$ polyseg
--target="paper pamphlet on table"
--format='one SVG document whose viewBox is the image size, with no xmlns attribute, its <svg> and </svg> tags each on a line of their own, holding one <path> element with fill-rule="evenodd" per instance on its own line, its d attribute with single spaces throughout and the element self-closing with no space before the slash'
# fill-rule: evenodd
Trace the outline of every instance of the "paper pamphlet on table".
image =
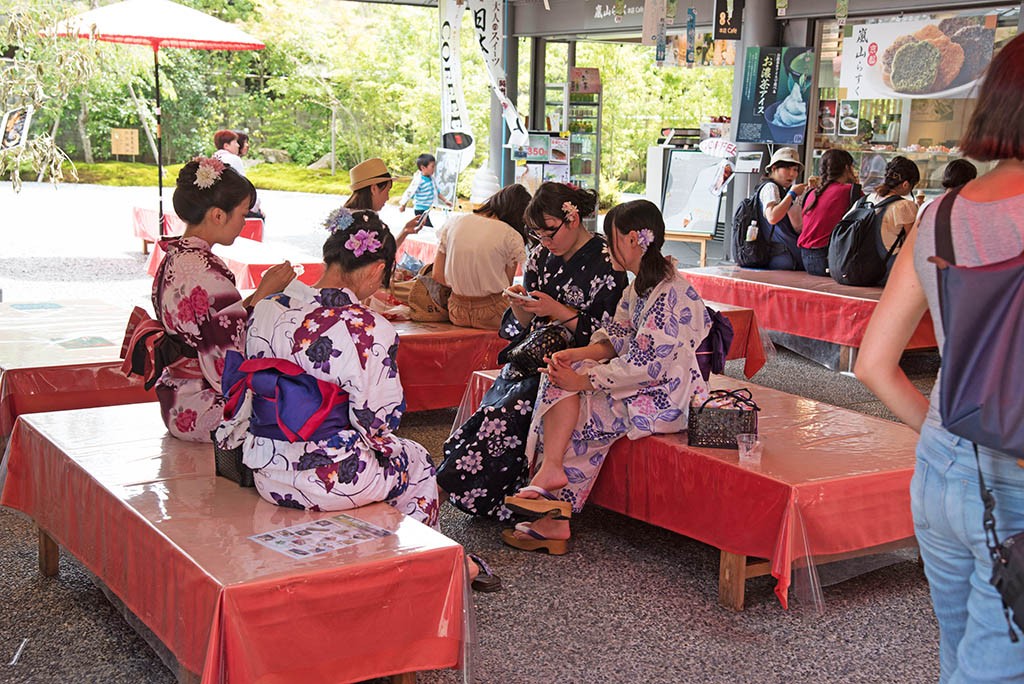
<svg viewBox="0 0 1024 684">
<path fill-rule="evenodd" d="M 320 555 L 361 543 L 388 536 L 394 533 L 387 530 L 344 514 L 334 517 L 313 521 L 250 536 L 250 540 L 293 558 L 306 558 Z"/>
</svg>

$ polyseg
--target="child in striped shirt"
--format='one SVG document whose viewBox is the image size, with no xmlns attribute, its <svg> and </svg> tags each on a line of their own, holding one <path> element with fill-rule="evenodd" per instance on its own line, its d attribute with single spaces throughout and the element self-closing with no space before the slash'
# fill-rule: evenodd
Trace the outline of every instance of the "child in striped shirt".
<svg viewBox="0 0 1024 684">
<path fill-rule="evenodd" d="M 427 212 L 438 201 L 451 207 L 453 203 L 439 193 L 433 176 L 436 169 L 436 158 L 427 152 L 419 156 L 416 161 L 418 170 L 403 195 L 399 208 L 402 213 L 412 199 L 415 217 Z M 429 216 L 423 224 L 427 226 L 432 226 Z"/>
</svg>

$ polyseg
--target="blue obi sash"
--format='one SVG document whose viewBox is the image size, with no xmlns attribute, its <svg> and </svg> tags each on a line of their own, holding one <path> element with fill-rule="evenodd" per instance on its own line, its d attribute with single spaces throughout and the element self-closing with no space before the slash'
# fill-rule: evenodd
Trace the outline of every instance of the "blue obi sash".
<svg viewBox="0 0 1024 684">
<path fill-rule="evenodd" d="M 304 441 L 320 441 L 329 438 L 350 427 L 349 412 L 349 394 L 336 384 L 316 378 L 291 361 L 277 358 L 256 358 L 246 359 L 238 352 L 233 350 L 226 353 L 222 384 L 226 400 L 224 414 L 227 419 L 233 417 L 241 404 L 247 390 L 252 390 L 253 400 L 249 432 L 256 436 L 291 442 Z"/>
</svg>

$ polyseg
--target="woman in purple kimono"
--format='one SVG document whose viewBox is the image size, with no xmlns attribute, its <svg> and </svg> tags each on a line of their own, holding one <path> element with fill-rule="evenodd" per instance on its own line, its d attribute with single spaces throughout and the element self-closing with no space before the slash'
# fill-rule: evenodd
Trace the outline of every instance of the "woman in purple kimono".
<svg viewBox="0 0 1024 684">
<path fill-rule="evenodd" d="M 582 509 L 612 444 L 623 436 L 636 440 L 653 434 L 678 432 L 686 428 L 691 399 L 707 397 L 707 387 L 698 367 L 696 349 L 712 327 L 710 317 L 701 298 L 671 260 L 661 254 L 665 233 L 664 221 L 657 207 L 647 200 L 637 200 L 614 207 L 605 218 L 604 228 L 615 268 L 636 274 L 633 284 L 625 289 L 612 322 L 594 333 L 588 346 L 556 352 L 550 358 L 542 379 L 525 451 L 536 470 L 529 485 L 504 500 L 510 510 L 540 519 L 505 530 L 501 536 L 507 545 L 524 550 L 545 550 L 553 554 L 565 554 L 570 533 L 569 517 Z"/>
<path fill-rule="evenodd" d="M 284 288 L 296 275 L 288 261 L 267 270 L 255 292 L 244 300 L 236 288 L 233 274 L 211 250 L 213 244 L 231 245 L 244 227 L 246 214 L 256 201 L 256 191 L 248 180 L 217 159 L 197 158 L 184 166 L 178 176 L 173 201 L 175 212 L 187 225 L 181 238 L 163 241 L 160 247 L 167 252 L 154 278 L 152 301 L 157 320 L 185 355 L 165 368 L 155 387 L 163 418 L 170 435 L 188 441 L 211 442 L 211 432 L 222 421 L 221 377 L 226 351 L 243 349 L 247 309 L 250 303 Z"/>
</svg>

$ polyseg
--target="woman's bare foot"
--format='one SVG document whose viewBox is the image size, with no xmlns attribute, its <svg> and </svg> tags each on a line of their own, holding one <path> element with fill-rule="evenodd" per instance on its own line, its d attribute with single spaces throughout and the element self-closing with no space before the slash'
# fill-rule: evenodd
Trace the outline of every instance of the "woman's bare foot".
<svg viewBox="0 0 1024 684">
<path fill-rule="evenodd" d="M 528 523 L 524 522 L 516 525 L 517 532 L 522 532 L 523 529 L 531 529 L 536 533 L 548 539 L 567 540 L 571 537 L 570 524 L 568 520 L 562 520 L 551 517 L 543 517 Z"/>
<path fill-rule="evenodd" d="M 569 483 L 562 467 L 545 469 L 542 464 L 530 482 L 531 486 L 539 487 L 553 494 L 559 491 Z M 535 499 L 542 497 L 537 491 L 523 489 L 516 493 L 516 496 L 528 499 Z"/>
</svg>

